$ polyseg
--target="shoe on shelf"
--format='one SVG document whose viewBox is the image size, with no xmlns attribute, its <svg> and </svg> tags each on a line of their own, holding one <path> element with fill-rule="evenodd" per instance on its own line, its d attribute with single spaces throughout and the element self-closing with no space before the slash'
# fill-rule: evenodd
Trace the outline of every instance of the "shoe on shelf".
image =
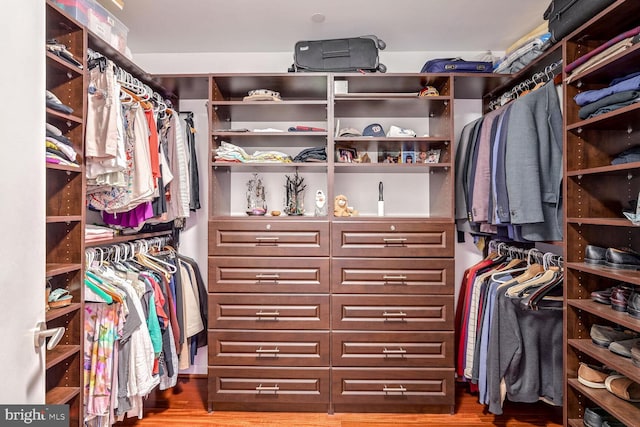
<svg viewBox="0 0 640 427">
<path fill-rule="evenodd" d="M 605 260 L 606 248 L 601 247 L 593 245 L 587 245 L 585 249 L 585 253 L 584 262 L 588 264 L 605 265 Z"/>
<path fill-rule="evenodd" d="M 50 292 L 48 299 L 48 303 L 50 308 L 60 308 L 68 306 L 72 303 L 73 296 L 69 292 L 69 291 L 63 288 L 58 288 Z"/>
<path fill-rule="evenodd" d="M 612 416 L 606 411 L 600 407 L 595 407 L 591 408 L 585 408 L 584 414 L 583 421 L 584 426 L 589 427 L 604 427 L 608 426 L 613 427 L 625 427 L 625 425 Z"/>
<path fill-rule="evenodd" d="M 616 396 L 624 400 L 631 402 L 640 402 L 640 384 L 637 383 L 622 375 L 610 375 L 605 381 L 605 386 L 607 390 Z"/>
<path fill-rule="evenodd" d="M 635 318 L 640 319 L 640 291 L 634 290 L 629 296 L 627 303 L 627 313 Z"/>
<path fill-rule="evenodd" d="M 619 341 L 615 341 L 610 344 L 608 348 L 613 353 L 626 358 L 632 358 L 631 349 L 632 347 L 640 342 L 640 338 L 634 338 L 626 340 Z"/>
<path fill-rule="evenodd" d="M 605 255 L 605 266 L 615 269 L 632 270 L 640 270 L 640 253 L 638 253 L 629 248 L 624 248 L 620 249 L 614 248 L 607 248 Z"/>
<path fill-rule="evenodd" d="M 592 300 L 599 303 L 609 305 L 611 305 L 611 296 L 613 288 L 614 287 L 611 287 L 606 289 L 602 290 L 595 291 L 590 294 Z"/>
<path fill-rule="evenodd" d="M 635 333 L 628 330 L 619 330 L 607 325 L 601 325 L 593 324 L 590 330 L 590 335 L 593 342 L 597 345 L 608 348 L 611 343 L 615 341 L 621 341 L 636 338 L 639 336 Z"/>
<path fill-rule="evenodd" d="M 635 366 L 640 368 L 640 340 L 639 340 L 632 346 L 630 350 L 632 361 L 632 362 Z"/>
<path fill-rule="evenodd" d="M 610 297 L 612 309 L 621 312 L 626 312 L 629 297 L 633 289 L 629 287 L 624 285 L 620 285 L 612 288 L 612 292 Z"/>
<path fill-rule="evenodd" d="M 603 389 L 605 388 L 605 381 L 607 377 L 611 376 L 612 371 L 604 367 L 600 367 L 584 363 L 580 363 L 577 375 L 578 375 L 578 382 L 590 388 Z"/>
</svg>

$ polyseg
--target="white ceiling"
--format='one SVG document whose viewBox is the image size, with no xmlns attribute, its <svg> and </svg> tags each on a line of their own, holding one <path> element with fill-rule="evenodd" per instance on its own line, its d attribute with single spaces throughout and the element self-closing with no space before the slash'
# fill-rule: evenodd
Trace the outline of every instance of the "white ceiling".
<svg viewBox="0 0 640 427">
<path fill-rule="evenodd" d="M 551 0 L 265 0 L 125 0 L 124 10 L 119 10 L 108 0 L 98 0 L 129 28 L 128 45 L 134 54 L 153 53 L 197 52 L 292 52 L 296 41 L 346 37 L 373 34 L 386 41 L 388 51 L 503 51 L 512 43 L 542 22 L 542 14 Z M 313 22 L 311 16 L 316 13 L 322 13 L 326 18 L 322 23 Z"/>
</svg>

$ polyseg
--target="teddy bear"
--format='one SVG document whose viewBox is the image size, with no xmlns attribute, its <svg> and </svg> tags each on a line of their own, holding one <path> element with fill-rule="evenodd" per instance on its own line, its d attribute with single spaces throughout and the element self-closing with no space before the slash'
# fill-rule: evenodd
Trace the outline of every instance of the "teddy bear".
<svg viewBox="0 0 640 427">
<path fill-rule="evenodd" d="M 351 207 L 348 206 L 347 196 L 341 194 L 335 197 L 334 206 L 334 216 L 339 217 L 344 217 L 355 216 L 359 213 Z"/>
</svg>

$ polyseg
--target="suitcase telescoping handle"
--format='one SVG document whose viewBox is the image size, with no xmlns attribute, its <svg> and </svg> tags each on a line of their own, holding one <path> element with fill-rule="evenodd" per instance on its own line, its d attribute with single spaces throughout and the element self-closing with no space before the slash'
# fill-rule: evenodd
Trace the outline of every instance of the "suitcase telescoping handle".
<svg viewBox="0 0 640 427">
<path fill-rule="evenodd" d="M 345 57 L 349 57 L 350 55 L 349 50 L 338 50 L 334 51 L 322 52 L 323 59 L 332 58 Z"/>
</svg>

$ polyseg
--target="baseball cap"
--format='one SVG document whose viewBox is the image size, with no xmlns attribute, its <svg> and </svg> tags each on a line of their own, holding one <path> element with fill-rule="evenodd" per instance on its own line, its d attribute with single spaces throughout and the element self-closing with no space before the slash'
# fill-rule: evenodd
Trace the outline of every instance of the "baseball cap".
<svg viewBox="0 0 640 427">
<path fill-rule="evenodd" d="M 248 91 L 248 96 L 243 97 L 243 101 L 281 101 L 280 93 L 272 90 L 266 89 L 257 89 Z"/>
<path fill-rule="evenodd" d="M 415 131 L 408 129 L 401 128 L 397 126 L 392 125 L 389 131 L 386 136 L 389 137 L 415 137 L 416 135 Z"/>
<path fill-rule="evenodd" d="M 338 134 L 339 137 L 355 137 L 362 136 L 361 132 L 356 129 L 352 128 L 344 128 L 340 130 Z"/>
<path fill-rule="evenodd" d="M 385 133 L 383 127 L 379 124 L 375 123 L 369 125 L 365 127 L 362 133 L 363 136 L 380 137 L 385 137 Z"/>
</svg>

